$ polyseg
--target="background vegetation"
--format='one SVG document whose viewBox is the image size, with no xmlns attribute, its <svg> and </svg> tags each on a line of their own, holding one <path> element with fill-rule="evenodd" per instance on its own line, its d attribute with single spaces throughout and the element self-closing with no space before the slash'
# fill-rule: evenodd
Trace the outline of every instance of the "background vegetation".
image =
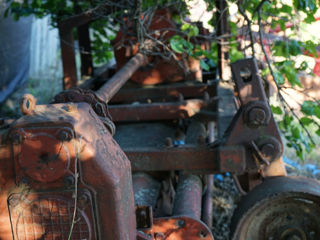
<svg viewBox="0 0 320 240">
<path fill-rule="evenodd" d="M 277 0 L 271 1 L 261 0 L 228 0 L 226 11 L 231 12 L 228 20 L 231 32 L 223 38 L 228 39 L 229 54 L 231 63 L 243 57 L 254 56 L 263 64 L 261 74 L 265 79 L 270 78 L 274 81 L 277 90 L 278 102 L 273 104 L 272 109 L 278 120 L 279 126 L 287 142 L 287 146 L 293 148 L 299 158 L 303 160 L 308 152 L 315 148 L 315 137 L 320 135 L 320 107 L 318 99 L 309 97 L 307 101 L 299 104 L 299 109 L 293 108 L 291 103 L 283 96 L 285 89 L 292 88 L 305 92 L 298 74 L 302 72 L 313 74 L 308 61 L 298 59 L 302 54 L 317 58 L 319 41 L 317 37 L 302 38 L 303 29 L 316 21 L 315 15 L 320 3 L 316 0 Z M 123 0 L 119 1 L 103 0 L 82 0 L 78 1 L 62 0 L 24 0 L 11 2 L 5 14 L 11 14 L 15 19 L 32 14 L 40 18 L 47 15 L 51 16 L 53 26 L 57 26 L 61 21 L 79 13 L 86 12 L 95 14 L 97 20 L 91 23 L 92 51 L 95 63 L 100 64 L 107 62 L 113 57 L 112 41 L 117 31 L 121 30 L 135 35 L 135 39 L 139 44 L 140 51 L 150 55 L 161 55 L 166 58 L 176 58 L 177 53 L 185 57 L 191 56 L 200 59 L 201 66 L 205 71 L 217 65 L 217 44 L 222 39 L 216 34 L 217 18 L 217 9 L 214 1 L 204 0 L 208 12 L 213 12 L 213 17 L 207 22 L 211 27 L 211 32 L 209 36 L 200 36 L 210 38 L 212 45 L 209 50 L 204 50 L 192 39 L 201 35 L 197 25 L 187 20 L 190 14 L 189 1 L 179 0 Z M 156 9 L 165 7 L 170 8 L 174 14 L 173 18 L 177 26 L 176 34 L 167 42 L 162 39 L 154 39 L 154 32 L 150 32 L 147 19 L 151 19 Z M 133 23 L 129 27 L 125 19 L 129 19 Z M 147 41 L 152 42 L 152 47 L 145 45 Z"/>
</svg>

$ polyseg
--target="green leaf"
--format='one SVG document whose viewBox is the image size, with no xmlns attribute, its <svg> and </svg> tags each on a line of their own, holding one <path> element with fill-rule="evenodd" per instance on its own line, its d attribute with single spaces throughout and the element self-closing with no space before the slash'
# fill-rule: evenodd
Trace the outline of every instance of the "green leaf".
<svg viewBox="0 0 320 240">
<path fill-rule="evenodd" d="M 210 69 L 210 66 L 202 59 L 200 59 L 200 64 L 201 68 L 207 71 L 211 70 Z"/>
<path fill-rule="evenodd" d="M 292 136 L 297 139 L 300 139 L 301 135 L 300 131 L 298 127 L 293 127 L 292 130 Z"/>
<path fill-rule="evenodd" d="M 293 117 L 288 115 L 289 114 L 285 114 L 284 119 L 284 121 L 285 125 L 289 126 L 293 120 Z"/>
<path fill-rule="evenodd" d="M 288 5 L 284 4 L 283 4 L 280 10 L 283 12 L 290 14 L 292 11 L 292 7 Z"/>
<path fill-rule="evenodd" d="M 316 132 L 317 135 L 320 136 L 320 127 Z"/>
<path fill-rule="evenodd" d="M 318 105 L 314 107 L 314 115 L 318 118 L 320 119 L 320 109 L 319 105 Z"/>
<path fill-rule="evenodd" d="M 273 106 L 271 105 L 272 112 L 275 114 L 280 115 L 283 113 L 282 110 L 279 106 Z"/>
<path fill-rule="evenodd" d="M 175 36 L 171 38 L 169 42 L 170 42 L 170 47 L 171 45 L 172 50 L 178 53 L 182 54 L 184 51 L 182 39 L 178 36 Z"/>
<path fill-rule="evenodd" d="M 304 101 L 301 107 L 301 111 L 305 114 L 309 116 L 315 115 L 314 114 L 314 110 L 317 104 L 315 102 L 311 101 Z"/>
<path fill-rule="evenodd" d="M 314 18 L 314 14 L 312 13 L 313 14 L 308 14 L 306 18 L 305 17 L 304 21 L 309 24 L 314 22 L 317 20 Z"/>
<path fill-rule="evenodd" d="M 281 73 L 277 71 L 275 71 L 274 74 L 275 74 L 276 82 L 280 85 L 284 84 L 285 80 Z"/>
<path fill-rule="evenodd" d="M 310 118 L 306 117 L 302 117 L 301 119 L 300 117 L 300 121 L 301 121 L 303 125 L 307 126 L 311 124 L 312 122 L 313 124 L 313 120 Z"/>
<path fill-rule="evenodd" d="M 301 48 L 299 44 L 296 40 L 291 40 L 289 43 L 289 51 L 290 55 L 296 56 L 302 53 Z"/>
<path fill-rule="evenodd" d="M 194 37 L 198 35 L 199 34 L 199 30 L 197 26 L 192 25 L 188 23 L 186 23 L 182 25 L 181 28 L 182 31 L 187 33 L 188 35 L 188 37 Z"/>
</svg>

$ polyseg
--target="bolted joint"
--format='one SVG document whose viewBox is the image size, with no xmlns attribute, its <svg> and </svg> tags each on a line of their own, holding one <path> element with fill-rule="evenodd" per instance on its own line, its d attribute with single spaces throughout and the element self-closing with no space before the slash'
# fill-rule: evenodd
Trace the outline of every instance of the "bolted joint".
<svg viewBox="0 0 320 240">
<path fill-rule="evenodd" d="M 245 110 L 243 114 L 244 120 L 244 121 L 248 126 L 252 128 L 256 128 L 260 126 L 265 126 L 269 124 L 272 114 L 270 109 L 266 102 L 257 101 L 255 102 L 249 103 L 245 108 Z"/>
<path fill-rule="evenodd" d="M 63 130 L 59 132 L 58 135 L 58 139 L 61 141 L 70 141 L 72 139 L 72 135 L 69 131 Z"/>
<path fill-rule="evenodd" d="M 262 144 L 261 151 L 262 155 L 266 158 L 272 157 L 276 149 L 275 147 L 272 143 L 268 143 L 263 145 Z"/>
<path fill-rule="evenodd" d="M 265 124 L 267 115 L 263 108 L 256 107 L 252 109 L 251 109 L 248 114 L 248 122 L 250 125 L 257 126 L 263 125 Z"/>
<path fill-rule="evenodd" d="M 253 142 L 251 143 L 253 148 L 254 152 L 258 158 L 260 160 L 264 163 L 268 165 L 280 157 L 282 153 L 282 145 L 276 138 L 272 137 L 267 137 L 261 138 L 255 143 Z"/>
</svg>

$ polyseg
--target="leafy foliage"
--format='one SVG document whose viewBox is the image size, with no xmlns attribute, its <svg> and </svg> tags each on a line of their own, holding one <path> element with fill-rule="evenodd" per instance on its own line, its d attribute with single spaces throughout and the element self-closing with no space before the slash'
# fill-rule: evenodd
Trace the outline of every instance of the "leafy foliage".
<svg viewBox="0 0 320 240">
<path fill-rule="evenodd" d="M 270 1 L 260 0 L 227 0 L 228 4 L 236 4 L 238 8 L 237 17 L 230 18 L 229 23 L 231 32 L 229 38 L 229 56 L 231 63 L 246 56 L 245 46 L 241 49 L 242 40 L 238 39 L 239 29 L 244 26 L 245 21 L 247 26 L 252 25 L 258 26 L 262 32 L 269 27 L 278 32 L 290 29 L 290 33 L 267 44 L 270 49 L 271 67 L 262 70 L 263 76 L 272 74 L 279 89 L 288 84 L 292 87 L 302 87 L 298 74 L 302 71 L 311 71 L 306 61 L 298 63 L 297 58 L 302 55 L 318 57 L 317 48 L 318 43 L 309 40 L 303 41 L 295 37 L 295 32 L 299 30 L 300 23 L 310 24 L 315 21 L 314 15 L 319 7 L 319 0 L 291 0 L 287 1 L 279 0 Z M 158 7 L 170 6 L 179 10 L 172 16 L 180 30 L 169 40 L 168 45 L 173 54 L 184 56 L 189 56 L 199 59 L 202 69 L 207 70 L 217 64 L 217 39 L 213 40 L 210 50 L 204 50 L 194 39 L 200 36 L 200 31 L 196 24 L 190 23 L 184 20 L 188 13 L 188 8 L 184 0 L 143 0 L 135 1 L 137 5 L 122 6 L 111 15 L 94 22 L 90 26 L 93 40 L 92 45 L 93 55 L 95 63 L 101 63 L 109 60 L 113 55 L 111 42 L 115 36 L 115 31 L 125 24 L 124 18 L 130 18 L 136 22 L 144 14 L 149 14 Z M 272 110 L 275 114 L 280 116 L 279 126 L 288 142 L 288 146 L 294 148 L 298 156 L 303 159 L 306 152 L 310 151 L 314 146 L 313 141 L 305 135 L 310 135 L 307 131 L 308 126 L 317 126 L 316 134 L 320 136 L 320 109 L 318 101 L 305 101 L 301 107 L 301 113 L 297 114 L 284 102 L 278 106 L 272 106 Z M 78 13 L 95 7 L 105 1 L 99 0 L 86 1 L 52 0 L 24 0 L 20 3 L 13 0 L 5 14 L 11 14 L 15 19 L 32 14 L 40 18 L 50 14 L 53 26 L 57 26 L 58 22 Z M 208 11 L 216 11 L 215 1 L 205 0 Z M 218 25 L 215 16 L 209 21 L 212 26 Z M 256 48 L 251 42 L 251 48 Z M 115 6 L 120 3 L 113 2 Z"/>
</svg>

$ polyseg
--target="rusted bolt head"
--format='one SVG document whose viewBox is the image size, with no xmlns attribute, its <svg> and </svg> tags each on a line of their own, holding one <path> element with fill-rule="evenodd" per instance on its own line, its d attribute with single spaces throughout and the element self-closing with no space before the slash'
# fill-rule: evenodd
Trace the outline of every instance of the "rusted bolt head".
<svg viewBox="0 0 320 240">
<path fill-rule="evenodd" d="M 13 133 L 11 137 L 12 142 L 15 144 L 21 144 L 22 140 L 22 138 L 21 134 L 20 134 L 16 132 L 17 133 Z"/>
<path fill-rule="evenodd" d="M 261 148 L 261 153 L 266 157 L 271 156 L 273 155 L 275 150 L 275 146 L 271 143 L 266 143 L 268 144 L 264 144 Z"/>
<path fill-rule="evenodd" d="M 67 176 L 64 178 L 64 182 L 66 186 L 73 186 L 75 182 L 75 180 L 73 176 Z"/>
<path fill-rule="evenodd" d="M 208 234 L 206 231 L 202 230 L 200 232 L 199 230 L 198 236 L 201 238 L 206 238 Z"/>
<path fill-rule="evenodd" d="M 180 218 L 177 222 L 177 226 L 180 228 L 183 228 L 185 225 L 185 221 L 181 219 Z"/>
<path fill-rule="evenodd" d="M 81 207 L 85 207 L 89 201 L 90 198 L 87 192 L 83 192 L 78 198 L 78 201 Z"/>
<path fill-rule="evenodd" d="M 163 233 L 155 233 L 154 239 L 157 240 L 161 240 L 165 239 L 165 237 Z"/>
<path fill-rule="evenodd" d="M 70 140 L 70 136 L 68 132 L 63 130 L 63 131 L 60 132 L 58 136 L 58 139 L 61 141 L 66 141 Z"/>
<path fill-rule="evenodd" d="M 265 123 L 266 119 L 266 111 L 265 113 L 264 109 L 255 107 L 249 111 L 248 120 L 250 125 L 254 125 L 256 126 L 263 125 Z"/>
<path fill-rule="evenodd" d="M 147 215 L 146 211 L 143 209 L 140 211 L 140 216 L 142 217 L 146 217 Z"/>
</svg>

